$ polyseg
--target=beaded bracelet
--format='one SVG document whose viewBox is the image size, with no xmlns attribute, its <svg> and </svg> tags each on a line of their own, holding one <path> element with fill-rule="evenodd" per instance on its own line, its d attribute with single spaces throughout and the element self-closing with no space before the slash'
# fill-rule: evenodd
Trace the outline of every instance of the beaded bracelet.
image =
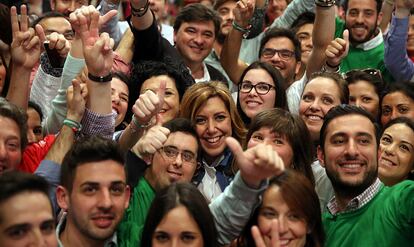
<svg viewBox="0 0 414 247">
<path fill-rule="evenodd" d="M 146 4 L 142 7 L 138 9 L 135 8 L 131 5 L 133 4 L 130 4 L 131 10 L 132 15 L 138 17 L 143 17 L 141 16 L 145 15 L 149 8 L 150 2 L 151 1 L 147 0 Z"/>
<path fill-rule="evenodd" d="M 63 122 L 63 124 L 71 128 L 72 130 L 75 134 L 81 131 L 82 127 L 82 125 L 80 123 L 73 120 L 69 119 L 66 118 Z"/>
<path fill-rule="evenodd" d="M 133 114 L 130 124 L 130 127 L 133 133 L 137 132 L 140 129 L 145 128 L 149 128 L 147 127 L 151 126 L 152 122 L 151 120 L 144 124 L 139 123 L 136 119 L 135 116 L 135 114 Z"/>
</svg>

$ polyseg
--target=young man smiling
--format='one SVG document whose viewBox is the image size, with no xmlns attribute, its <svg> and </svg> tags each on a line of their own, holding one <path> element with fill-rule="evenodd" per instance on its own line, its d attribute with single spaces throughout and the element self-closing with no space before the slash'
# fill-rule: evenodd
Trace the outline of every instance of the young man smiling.
<svg viewBox="0 0 414 247">
<path fill-rule="evenodd" d="M 335 196 L 328 204 L 328 211 L 323 216 L 323 220 L 326 237 L 325 246 L 412 246 L 414 239 L 413 231 L 414 227 L 414 181 L 405 181 L 392 187 L 385 187 L 377 177 L 378 173 L 378 128 L 372 116 L 362 108 L 355 106 L 341 106 L 331 109 L 326 116 L 320 134 L 321 145 L 318 149 L 318 158 L 326 169 L 327 174 L 333 185 Z"/>
</svg>

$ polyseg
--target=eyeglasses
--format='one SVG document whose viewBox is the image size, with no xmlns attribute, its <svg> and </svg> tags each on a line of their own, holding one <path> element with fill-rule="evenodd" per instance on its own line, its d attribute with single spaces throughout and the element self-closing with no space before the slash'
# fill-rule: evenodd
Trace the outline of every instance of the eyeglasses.
<svg viewBox="0 0 414 247">
<path fill-rule="evenodd" d="M 249 81 L 245 80 L 247 81 L 243 81 L 239 86 L 239 91 L 243 93 L 250 93 L 253 88 L 254 88 L 258 95 L 266 95 L 271 89 L 275 88 L 274 86 L 267 83 L 261 82 L 260 82 L 255 85 L 254 85 Z"/>
<path fill-rule="evenodd" d="M 346 80 L 351 77 L 356 73 L 361 72 L 368 74 L 377 78 L 378 79 L 382 80 L 382 75 L 380 70 L 372 68 L 369 68 L 365 69 L 354 69 L 349 71 L 344 74 L 344 79 Z"/>
<path fill-rule="evenodd" d="M 195 163 L 196 159 L 196 155 L 190 151 L 180 151 L 177 147 L 173 146 L 165 146 L 160 149 L 160 150 L 166 157 L 172 160 L 175 160 L 179 154 L 181 154 L 181 158 L 183 162 L 190 163 Z"/>
<path fill-rule="evenodd" d="M 277 53 L 280 58 L 286 60 L 292 58 L 295 54 L 294 52 L 286 49 L 281 49 L 281 50 L 269 48 L 264 48 L 262 52 L 262 55 L 263 57 L 268 59 L 271 58 Z"/>
</svg>

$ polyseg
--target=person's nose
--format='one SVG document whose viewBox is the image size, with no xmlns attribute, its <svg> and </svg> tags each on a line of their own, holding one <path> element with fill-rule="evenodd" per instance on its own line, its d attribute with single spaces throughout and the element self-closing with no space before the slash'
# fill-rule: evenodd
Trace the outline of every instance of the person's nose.
<svg viewBox="0 0 414 247">
<path fill-rule="evenodd" d="M 348 142 L 347 145 L 346 149 L 346 153 L 349 158 L 354 158 L 358 156 L 358 148 L 357 141 L 351 138 Z"/>
<path fill-rule="evenodd" d="M 99 204 L 98 202 L 99 207 L 103 208 L 104 209 L 110 209 L 112 207 L 113 203 L 112 196 L 109 188 L 105 189 L 101 189 L 103 190 L 99 193 Z"/>
</svg>

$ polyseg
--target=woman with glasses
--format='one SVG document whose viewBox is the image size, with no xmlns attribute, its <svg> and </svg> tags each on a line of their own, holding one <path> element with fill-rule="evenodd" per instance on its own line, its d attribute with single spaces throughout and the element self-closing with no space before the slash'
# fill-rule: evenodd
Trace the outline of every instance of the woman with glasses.
<svg viewBox="0 0 414 247">
<path fill-rule="evenodd" d="M 385 94 L 382 100 L 381 107 L 381 124 L 386 125 L 389 121 L 398 117 L 406 117 L 414 121 L 414 84 L 407 82 L 398 82 L 390 85 Z"/>
<path fill-rule="evenodd" d="M 390 186 L 394 185 L 404 180 L 414 180 L 414 122 L 408 118 L 402 117 L 398 117 L 398 118 L 391 120 L 384 128 L 380 141 L 380 152 L 378 164 L 378 175 L 380 179 L 385 185 Z"/>
<path fill-rule="evenodd" d="M 363 108 L 372 114 L 379 121 L 381 100 L 384 89 L 384 84 L 381 76 L 381 72 L 376 69 L 364 69 L 362 70 L 351 70 L 345 74 L 345 79 L 348 83 L 349 95 L 349 104 L 358 106 Z"/>
<path fill-rule="evenodd" d="M 245 69 L 238 84 L 239 88 L 237 100 L 237 109 L 244 123 L 248 126 L 252 118 L 256 116 L 260 112 L 267 109 L 278 108 L 286 109 L 286 95 L 283 87 L 284 81 L 279 71 L 269 64 L 264 62 L 254 62 Z"/>
<path fill-rule="evenodd" d="M 180 108 L 180 116 L 189 119 L 195 127 L 202 148 L 202 152 L 199 161 L 201 164 L 195 174 L 194 181 L 207 200 L 210 201 L 217 197 L 228 185 L 234 176 L 235 171 L 232 166 L 233 157 L 225 142 L 226 137 L 231 136 L 238 140 L 241 144 L 245 135 L 245 127 L 237 111 L 235 104 L 227 87 L 223 84 L 219 82 L 211 82 L 207 83 L 197 83 L 188 88 L 183 97 Z"/>
</svg>

